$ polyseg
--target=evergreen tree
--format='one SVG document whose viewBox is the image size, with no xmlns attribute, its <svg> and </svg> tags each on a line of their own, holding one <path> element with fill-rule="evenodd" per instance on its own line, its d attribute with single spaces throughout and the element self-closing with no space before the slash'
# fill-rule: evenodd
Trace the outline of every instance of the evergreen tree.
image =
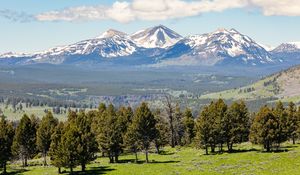
<svg viewBox="0 0 300 175">
<path fill-rule="evenodd" d="M 139 162 L 138 161 L 138 154 L 137 154 L 140 149 L 141 145 L 140 147 L 141 144 L 138 139 L 138 133 L 136 133 L 135 128 L 132 124 L 130 124 L 126 132 L 126 133 L 123 138 L 124 140 L 124 144 L 129 150 L 135 154 L 135 163 Z"/>
<path fill-rule="evenodd" d="M 123 135 L 122 131 L 122 127 L 120 127 L 120 124 L 114 107 L 111 103 L 103 114 L 99 118 L 101 122 L 99 122 L 99 126 L 97 130 L 97 140 L 101 150 L 108 155 L 110 162 L 111 163 L 118 162 L 118 157 L 122 150 L 122 144 L 123 140 L 122 135 Z"/>
<path fill-rule="evenodd" d="M 86 116 L 84 112 L 80 112 L 76 118 L 76 120 L 74 121 L 79 133 L 79 145 L 77 145 L 78 149 L 79 162 L 83 171 L 85 171 L 86 167 L 86 163 L 87 164 L 91 161 L 95 160 L 96 158 L 96 152 L 98 151 L 98 147 L 94 133 L 92 133 L 91 128 L 91 124 L 92 120 L 91 120 Z"/>
<path fill-rule="evenodd" d="M 174 115 L 173 125 L 174 127 L 174 139 L 176 147 L 178 145 L 183 145 L 182 140 L 183 142 L 184 134 L 184 130 L 183 117 L 184 116 L 182 112 L 181 111 L 179 104 L 176 104 Z"/>
<path fill-rule="evenodd" d="M 49 150 L 51 142 L 51 135 L 53 134 L 54 130 L 54 129 L 58 123 L 58 120 L 54 118 L 51 112 L 48 112 L 42 119 L 42 120 L 37 131 L 37 147 L 42 153 L 43 159 L 44 157 L 44 166 L 48 165 L 47 164 L 46 159 L 47 153 Z"/>
<path fill-rule="evenodd" d="M 236 102 L 233 103 L 228 109 L 222 121 L 223 123 L 223 130 L 229 152 L 233 150 L 233 144 L 236 143 L 240 143 L 248 140 L 248 138 L 250 127 L 250 119 L 248 114 L 248 110 L 244 102 L 242 100 L 240 103 Z"/>
<path fill-rule="evenodd" d="M 120 107 L 117 113 L 118 119 L 118 124 L 122 133 L 124 134 L 122 134 L 123 136 L 126 132 L 128 128 L 132 122 L 133 114 L 134 116 L 133 111 L 131 107 Z"/>
<path fill-rule="evenodd" d="M 161 114 L 160 110 L 156 110 L 155 112 L 156 128 L 158 132 L 158 134 L 154 141 L 156 149 L 157 154 L 161 153 L 160 152 L 160 147 L 162 147 L 168 144 L 169 140 L 169 130 L 167 121 L 161 116 Z"/>
<path fill-rule="evenodd" d="M 274 114 L 272 110 L 266 106 L 260 108 L 260 110 L 256 116 L 251 127 L 250 139 L 252 143 L 259 144 L 263 145 L 264 149 L 268 152 L 272 149 L 273 144 L 277 142 L 277 137 L 278 139 L 277 132 L 278 134 L 279 123 L 278 119 Z"/>
<path fill-rule="evenodd" d="M 157 129 L 156 128 L 156 121 L 154 117 L 147 104 L 143 102 L 136 110 L 135 114 L 133 118 L 132 125 L 132 131 L 136 133 L 136 136 L 137 142 L 141 143 L 141 146 L 143 150 L 144 148 L 146 155 L 146 162 L 148 163 L 149 161 L 148 156 L 148 152 L 150 147 L 150 143 L 157 137 L 158 133 Z"/>
<path fill-rule="evenodd" d="M 167 114 L 168 124 L 169 122 L 170 134 L 170 144 L 173 149 L 178 143 L 176 143 L 176 136 L 175 127 L 177 126 L 174 126 L 175 121 L 174 116 L 175 111 L 173 106 L 172 101 L 170 96 L 165 96 L 166 99 L 165 104 L 165 109 Z M 180 112 L 180 108 L 178 107 L 175 112 Z M 179 108 L 179 111 L 178 110 Z"/>
<path fill-rule="evenodd" d="M 210 116 L 210 108 L 209 106 L 205 106 L 199 115 L 199 116 L 196 121 L 196 145 L 200 147 L 204 147 L 205 148 L 206 156 L 208 153 L 208 148 L 212 141 L 211 133 L 212 129 L 212 124 Z"/>
<path fill-rule="evenodd" d="M 51 161 L 51 162 L 54 166 L 58 168 L 58 173 L 61 174 L 61 168 L 64 167 L 63 157 L 63 153 L 61 140 L 63 133 L 64 127 L 64 123 L 62 122 L 60 122 L 55 128 L 52 135 L 51 136 L 51 142 L 49 152 L 50 157 Z"/>
<path fill-rule="evenodd" d="M 17 126 L 16 131 L 14 138 L 13 146 L 14 154 L 18 156 L 22 159 L 22 164 L 23 166 L 27 166 L 28 165 L 27 161 L 28 159 L 33 157 L 33 156 L 36 152 L 36 123 L 31 121 L 29 117 L 25 114 L 24 115 L 20 121 L 19 125 Z"/>
<path fill-rule="evenodd" d="M 226 142 L 225 127 L 226 126 L 224 122 L 223 121 L 226 115 L 227 111 L 227 104 L 223 101 L 225 100 L 220 99 L 215 103 L 216 111 L 216 117 L 215 115 L 216 120 L 214 132 L 218 132 L 219 129 L 219 133 L 217 141 L 219 144 L 221 153 L 223 150 L 223 144 Z"/>
<path fill-rule="evenodd" d="M 72 122 L 68 122 L 65 126 L 63 131 L 63 135 L 62 135 L 60 144 L 59 145 L 58 151 L 61 151 L 61 155 L 60 159 L 62 160 L 62 165 L 63 163 L 64 167 L 70 168 L 70 171 L 72 175 L 73 173 L 73 169 L 80 164 L 79 160 L 80 160 L 79 154 L 82 148 L 81 149 L 80 140 L 80 133 L 78 129 L 74 123 Z"/>
<path fill-rule="evenodd" d="M 7 173 L 6 169 L 7 161 L 9 161 L 12 157 L 12 153 L 11 149 L 13 142 L 14 133 L 14 129 L 11 123 L 7 122 L 4 117 L 0 117 L 0 166 L 3 167 L 3 174 L 5 174 Z"/>
<path fill-rule="evenodd" d="M 286 109 L 284 107 L 282 102 L 280 100 L 276 105 L 276 106 L 273 111 L 274 111 L 274 115 L 275 115 L 279 122 L 279 128 L 277 130 L 277 142 L 278 148 L 280 147 L 280 143 L 281 143 L 287 140 L 288 138 L 288 115 Z"/>
<path fill-rule="evenodd" d="M 290 102 L 287 109 L 287 118 L 288 134 L 289 138 L 292 139 L 293 144 L 295 144 L 299 122 L 299 118 L 297 116 L 297 110 L 295 104 L 292 102 Z"/>
<path fill-rule="evenodd" d="M 191 110 L 187 108 L 184 113 L 183 123 L 184 127 L 184 144 L 186 145 L 191 144 L 193 139 L 195 136 L 195 127 L 194 129 L 195 125 L 194 118 L 192 114 L 192 111 Z"/>
</svg>

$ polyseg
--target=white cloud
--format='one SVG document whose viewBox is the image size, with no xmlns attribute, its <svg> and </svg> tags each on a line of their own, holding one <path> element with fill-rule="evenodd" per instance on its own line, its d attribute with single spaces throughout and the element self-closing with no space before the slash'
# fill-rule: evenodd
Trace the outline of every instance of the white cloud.
<svg viewBox="0 0 300 175">
<path fill-rule="evenodd" d="M 108 7 L 100 6 L 87 6 L 67 8 L 63 10 L 51 11 L 36 15 L 36 19 L 39 21 L 77 21 L 100 20 L 114 20 L 123 23 L 127 23 L 136 20 L 146 20 L 148 21 L 173 19 L 199 15 L 208 12 L 221 12 L 229 9 L 240 8 L 255 7 L 261 9 L 264 15 L 270 16 L 274 15 L 291 16 L 300 16 L 300 0 L 188 0 L 190 1 L 182 0 L 132 0 L 131 2 L 127 1 L 115 1 L 112 6 Z"/>
<path fill-rule="evenodd" d="M 300 16 L 300 1 L 298 0 L 250 0 L 250 4 L 251 4 L 258 7 L 262 9 L 264 15 L 269 16 L 276 16 L 274 15 L 281 16 Z"/>
<path fill-rule="evenodd" d="M 40 21 L 77 21 L 96 20 L 101 20 L 106 19 L 105 10 L 106 8 L 102 6 L 94 6 L 96 7 L 90 6 L 82 6 L 78 7 L 74 7 L 66 9 L 59 11 L 51 11 L 36 15 L 36 19 Z"/>
<path fill-rule="evenodd" d="M 106 15 L 107 18 L 110 19 L 120 22 L 125 23 L 132 21 L 135 19 L 135 16 L 131 8 L 129 3 L 127 2 L 118 2 L 118 1 L 114 3 L 112 7 L 105 11 Z"/>
</svg>

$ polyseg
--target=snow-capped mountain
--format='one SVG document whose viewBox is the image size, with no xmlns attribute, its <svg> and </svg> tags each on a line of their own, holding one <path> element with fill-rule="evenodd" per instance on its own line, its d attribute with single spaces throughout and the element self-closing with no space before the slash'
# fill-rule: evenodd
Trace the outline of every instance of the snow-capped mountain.
<svg viewBox="0 0 300 175">
<path fill-rule="evenodd" d="M 45 51 L 28 54 L 7 53 L 0 56 L 0 64 L 25 64 L 48 63 L 55 64 L 92 63 L 98 63 L 109 62 L 109 64 L 143 65 L 147 64 L 162 65 L 224 65 L 241 66 L 270 65 L 283 62 L 292 56 L 285 52 L 293 52 L 292 58 L 300 58 L 300 54 L 291 51 L 299 51 L 300 43 L 291 43 L 283 44 L 275 49 L 271 52 L 267 51 L 262 45 L 257 43 L 249 37 L 240 33 L 233 29 L 219 29 L 213 32 L 200 35 L 194 35 L 183 37 L 165 26 L 160 25 L 155 27 L 140 31 L 132 35 L 127 34 L 116 30 L 110 29 L 97 37 L 61 47 L 55 47 Z"/>
<path fill-rule="evenodd" d="M 300 42 L 290 42 L 288 43 L 284 43 L 280 45 L 273 50 L 271 51 L 274 53 L 286 52 L 287 53 L 296 52 L 300 52 Z"/>
<path fill-rule="evenodd" d="M 258 65 L 262 64 L 273 63 L 274 61 L 268 51 L 267 51 L 253 40 L 247 36 L 240 33 L 233 29 L 228 30 L 224 29 L 219 29 L 216 31 L 211 33 L 199 35 L 195 35 L 189 36 L 180 41 L 170 48 L 161 58 L 163 60 L 167 58 L 174 58 L 187 60 L 192 59 L 191 63 L 194 64 L 197 62 L 199 64 L 211 65 L 222 64 L 228 64 L 253 65 Z"/>
<path fill-rule="evenodd" d="M 121 57 L 131 55 L 136 51 L 137 47 L 136 45 L 127 34 L 116 30 L 110 29 L 99 36 L 93 39 L 86 40 L 73 44 L 65 46 L 52 48 L 46 51 L 36 53 L 33 57 L 32 61 L 37 62 L 46 62 L 55 63 L 59 64 L 64 62 L 67 57 L 74 55 L 94 55 L 101 58 L 110 58 Z"/>
<path fill-rule="evenodd" d="M 273 58 L 277 59 L 282 60 L 290 65 L 293 65 L 300 64 L 300 42 L 291 42 L 287 43 L 284 43 L 280 45 L 273 50 L 271 52 Z"/>
<path fill-rule="evenodd" d="M 68 59 L 72 59 L 72 56 L 83 56 L 92 55 L 99 58 L 109 58 L 122 57 L 131 55 L 135 53 L 138 47 L 132 39 L 126 34 L 116 30 L 110 29 L 99 36 L 93 39 L 84 40 L 73 44 L 59 47 L 55 47 L 48 50 L 31 54 L 22 54 L 18 55 L 14 54 L 9 54 L 1 55 L 0 58 L 13 58 L 20 57 L 27 58 L 26 63 L 45 63 L 60 64 L 64 63 Z"/>
<path fill-rule="evenodd" d="M 146 48 L 166 48 L 171 46 L 178 42 L 181 38 L 182 40 L 182 36 L 170 29 L 162 25 L 161 25 L 150 28 L 143 30 L 137 32 L 130 36 L 139 46 Z"/>
</svg>

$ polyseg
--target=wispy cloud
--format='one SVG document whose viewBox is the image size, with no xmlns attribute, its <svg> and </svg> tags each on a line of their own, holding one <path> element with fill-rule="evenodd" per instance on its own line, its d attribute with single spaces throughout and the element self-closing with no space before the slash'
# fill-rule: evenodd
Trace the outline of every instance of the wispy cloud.
<svg viewBox="0 0 300 175">
<path fill-rule="evenodd" d="M 202 13 L 209 12 L 213 11 L 220 12 L 227 9 L 244 7 L 247 3 L 247 0 L 204 0 L 200 1 L 194 0 L 195 1 L 173 0 L 133 0 L 132 2 L 122 1 L 117 1 L 108 7 L 88 7 L 84 6 L 82 7 L 70 8 L 62 10 L 46 12 L 38 15 L 37 14 L 36 18 L 41 21 L 69 21 L 92 20 L 99 20 L 108 19 L 113 20 L 124 23 L 130 22 L 136 20 L 145 20 L 149 21 L 158 20 L 162 20 L 178 18 L 182 18 L 192 16 L 196 16 Z"/>
<path fill-rule="evenodd" d="M 21 13 L 17 13 L 12 11 L 0 11 L 1 16 L 14 21 L 26 22 L 34 19 L 38 21 L 68 21 L 72 22 L 77 21 L 88 21 L 111 20 L 123 23 L 126 23 L 137 20 L 148 21 L 176 19 L 194 16 L 209 12 L 221 12 L 225 10 L 232 9 L 253 7 L 261 10 L 264 15 L 269 16 L 279 15 L 280 16 L 300 16 L 300 0 L 220 0 L 144 0 L 133 0 L 131 1 L 116 1 L 110 6 L 85 6 L 73 7 L 64 9 L 45 12 L 33 16 Z"/>
<path fill-rule="evenodd" d="M 300 1 L 298 0 L 249 0 L 249 4 L 257 7 L 261 9 L 264 15 L 269 16 L 300 16 Z"/>
<path fill-rule="evenodd" d="M 78 21 L 97 20 L 101 20 L 106 19 L 106 17 L 105 13 L 106 7 L 100 6 L 81 6 L 79 7 L 74 7 L 58 11 L 51 11 L 42 13 L 35 16 L 38 21 Z"/>
<path fill-rule="evenodd" d="M 6 9 L 1 10 L 0 8 L 0 17 L 7 19 L 14 22 L 29 22 L 35 20 L 35 17 L 32 15 L 28 14 L 24 12 L 19 12 Z"/>
</svg>

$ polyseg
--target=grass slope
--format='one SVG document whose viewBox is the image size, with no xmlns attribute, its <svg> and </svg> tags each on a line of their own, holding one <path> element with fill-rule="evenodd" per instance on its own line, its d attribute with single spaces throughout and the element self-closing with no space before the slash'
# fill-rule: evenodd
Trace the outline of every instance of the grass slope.
<svg viewBox="0 0 300 175">
<path fill-rule="evenodd" d="M 284 102 L 295 101 L 293 102 L 300 103 L 300 66 L 297 67 L 294 67 L 278 73 L 274 74 L 256 82 L 256 83 L 246 86 L 238 88 L 223 91 L 214 93 L 207 94 L 200 97 L 202 99 L 216 99 L 221 98 L 229 100 L 236 100 L 240 99 L 247 100 L 251 100 L 269 98 L 274 98 L 279 99 Z"/>
<path fill-rule="evenodd" d="M 226 153 L 214 155 L 204 155 L 204 150 L 199 150 L 192 148 L 165 148 L 166 155 L 150 154 L 150 160 L 153 162 L 147 164 L 143 162 L 136 164 L 130 162 L 134 159 L 133 155 L 120 156 L 122 163 L 114 164 L 108 164 L 108 158 L 99 158 L 94 162 L 88 166 L 86 174 L 100 174 L 123 175 L 178 175 L 187 174 L 196 175 L 203 174 L 207 175 L 222 174 L 250 174 L 248 175 L 263 174 L 269 175 L 278 174 L 286 175 L 295 174 L 300 174 L 300 145 L 294 146 L 286 143 L 283 148 L 284 152 L 270 153 L 261 152 L 261 147 L 249 144 L 250 143 L 245 143 L 237 146 L 235 149 L 239 149 L 242 151 L 235 153 Z M 10 166 L 9 171 L 13 174 L 36 175 L 48 175 L 57 174 L 57 169 L 51 166 L 47 167 L 37 166 L 32 166 L 23 170 L 16 163 Z M 140 154 L 139 159 L 144 161 L 144 154 Z M 42 162 L 35 159 L 31 164 Z M 75 169 L 79 171 L 79 168 Z"/>
<path fill-rule="evenodd" d="M 25 114 L 29 115 L 27 116 L 34 115 L 39 118 L 41 118 L 46 115 L 45 114 L 44 110 L 47 109 L 50 111 L 52 111 L 52 108 L 50 107 L 45 107 L 47 106 L 41 107 L 37 107 L 37 106 L 25 108 L 25 104 L 23 104 L 23 108 L 21 112 L 21 110 L 18 110 L 14 112 L 12 106 L 10 105 L 8 105 L 6 109 L 6 105 L 2 103 L 0 103 L 0 108 L 5 116 L 9 119 L 9 120 L 14 121 L 20 120 L 23 116 Z M 62 121 L 66 120 L 66 114 L 53 114 L 54 116 L 55 117 Z"/>
</svg>

